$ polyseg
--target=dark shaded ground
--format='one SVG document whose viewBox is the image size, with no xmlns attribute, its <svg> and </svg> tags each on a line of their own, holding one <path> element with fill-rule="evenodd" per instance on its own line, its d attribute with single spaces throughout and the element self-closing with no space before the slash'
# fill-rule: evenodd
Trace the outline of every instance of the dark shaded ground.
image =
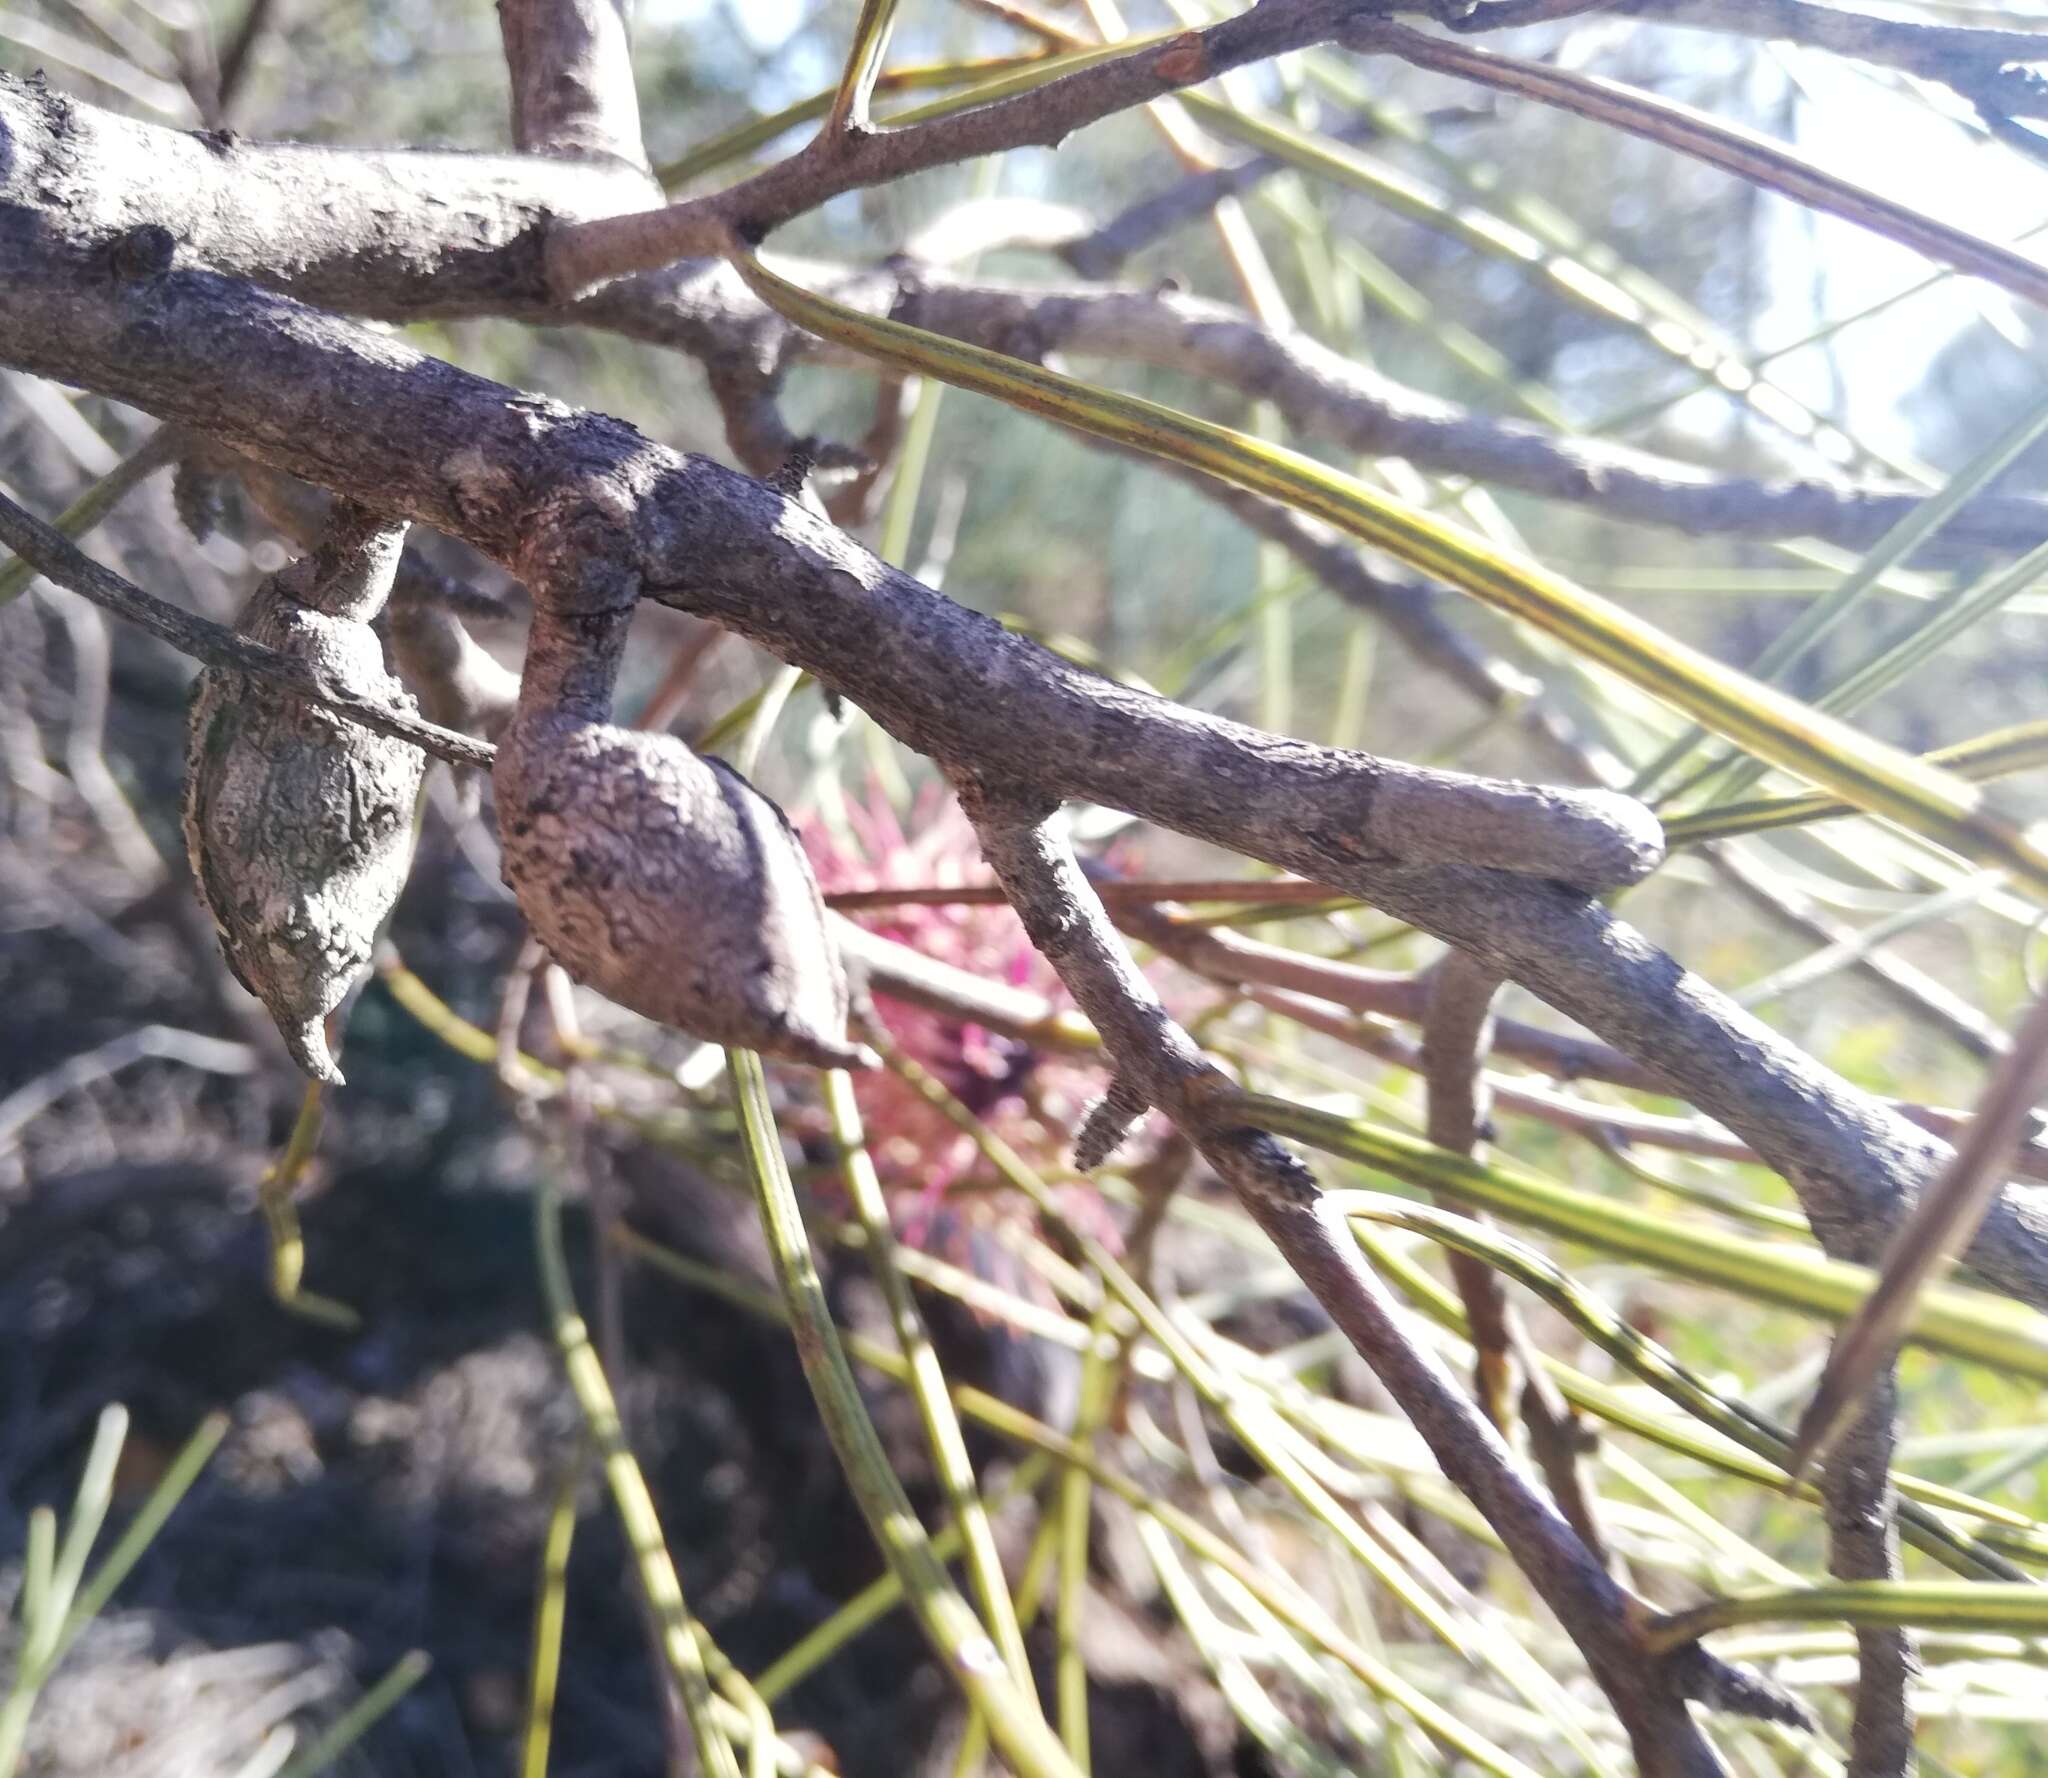
<svg viewBox="0 0 2048 1778">
<path fill-rule="evenodd" d="M 357 1007 L 320 1156 L 302 1205 L 310 1287 L 361 1311 L 356 1335 L 312 1325 L 273 1304 L 253 1184 L 288 1134 L 301 1087 L 248 999 L 225 982 L 189 890 L 174 826 L 183 676 L 144 640 L 117 639 L 107 752 L 169 873 L 152 888 L 60 781 L 41 796 L 17 758 L 0 820 L 0 1103 L 62 1062 L 148 1022 L 249 1042 L 260 1064 L 227 1076 L 153 1059 L 75 1083 L 9 1139 L 0 1114 L 0 1578 L 16 1569 L 31 1506 L 68 1501 L 98 1412 L 117 1400 L 134 1415 L 116 1525 L 205 1411 L 229 1408 L 235 1428 L 213 1465 L 45 1699 L 29 1771 L 119 1778 L 228 1778 L 280 1720 L 317 1726 L 413 1647 L 432 1654 L 435 1670 L 342 1769 L 387 1778 L 513 1771 L 542 1531 L 558 1477 L 582 1474 L 554 1761 L 558 1778 L 611 1778 L 662 1770 L 660 1719 L 621 1544 L 543 1326 L 532 1252 L 531 1187 L 544 1153 L 483 1069 L 442 1049 L 373 985 Z M 626 1411 L 692 1602 L 739 1664 L 758 1669 L 876 1573 L 877 1558 L 832 1462 L 786 1336 L 704 1296 L 644 1275 L 628 1286 Z M 900 1615 L 874 1628 L 777 1710 L 847 1772 L 881 1777 L 944 1766 L 958 1723 L 944 1684 Z M 1161 1623 L 1105 1597 L 1096 1666 L 1098 1770 L 1199 1775 L 1232 1768 L 1234 1731 Z M 422 975 L 484 1023 L 520 936 L 509 909 L 432 813 L 394 936 Z M 684 1250 L 766 1276 L 747 1210 L 669 1159 L 636 1147 L 614 1157 L 636 1223 Z M 25 600 L 0 615 L 0 712 L 54 755 L 72 707 L 64 634 Z M 882 1393 L 876 1411 L 922 1504 L 931 1498 L 911 1416 Z M 1002 1371 L 971 1324 L 950 1356 L 969 1372 Z M 570 1219 L 580 1294 L 592 1304 L 584 1217 Z M 865 1288 L 840 1285 L 846 1313 L 864 1318 Z"/>
</svg>

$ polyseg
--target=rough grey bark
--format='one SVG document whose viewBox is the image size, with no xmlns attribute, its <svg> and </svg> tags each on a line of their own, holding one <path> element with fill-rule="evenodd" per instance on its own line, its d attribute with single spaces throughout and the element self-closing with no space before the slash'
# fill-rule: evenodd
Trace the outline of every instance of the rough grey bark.
<svg viewBox="0 0 2048 1778">
<path fill-rule="evenodd" d="M 702 360 L 730 413 L 766 399 L 789 364 L 828 352 L 768 311 L 723 261 L 695 259 L 610 283 L 571 303 L 556 299 L 546 281 L 541 244 L 553 226 L 629 212 L 659 195 L 649 176 L 622 160 L 416 150 L 364 151 L 250 142 L 223 132 L 185 133 L 128 120 L 0 76 L 0 125 L 50 201 L 73 208 L 82 235 L 108 240 L 142 226 L 168 230 L 182 257 L 333 310 L 390 321 L 481 314 L 600 327 Z M 1034 357 L 1053 350 L 1175 368 L 1279 405 L 1294 427 L 1330 442 L 1551 499 L 1591 504 L 1607 516 L 1699 534 L 1819 538 L 1853 548 L 1872 544 L 1918 504 L 1920 490 L 1818 477 L 1735 477 L 1620 445 L 1474 414 L 1345 360 L 1302 335 L 1276 334 L 1224 304 L 1178 293 L 1096 286 L 1017 286 L 962 280 L 905 263 L 863 273 L 806 265 L 803 280 L 857 306 L 991 347 Z M 2028 549 L 2048 530 L 2048 501 L 2003 495 L 1974 500 L 1945 527 L 1943 548 Z M 787 442 L 767 434 L 756 469 L 765 473 Z"/>
<path fill-rule="evenodd" d="M 1127 1115 L 1156 1105 L 1186 1132 L 1367 1362 L 1429 1446 L 1443 1471 L 1478 1507 L 1583 1654 L 1626 1730 L 1642 1778 L 1725 1778 L 1726 1767 L 1689 1712 L 1680 1681 L 1689 1667 L 1647 1659 L 1637 1639 L 1638 1611 L 1559 1511 L 1531 1483 L 1494 1427 L 1465 1396 L 1442 1363 L 1412 1337 L 1404 1317 L 1362 1256 L 1343 1216 L 1330 1207 L 1307 1169 L 1272 1137 L 1232 1121 L 1233 1088 L 1168 1012 L 1124 948 L 1042 797 L 1019 798 L 964 774 L 955 781 L 985 855 L 1028 932 L 1101 1034 L 1117 1071 L 1108 1101 Z"/>
<path fill-rule="evenodd" d="M 954 768 L 1025 763 L 1047 795 L 1095 800 L 1350 891 L 1491 963 L 1675 1086 L 1788 1177 L 1832 1250 L 1866 1259 L 1946 1155 L 1945 1146 L 1822 1068 L 1583 895 L 1530 878 L 1437 860 L 1479 846 L 1497 860 L 1520 838 L 1626 876 L 1648 863 L 1644 833 L 1621 818 L 1627 803 L 1490 787 L 1278 739 L 1192 713 L 1078 670 L 890 568 L 791 500 L 742 475 L 656 447 L 622 424 L 472 377 L 390 338 L 201 268 L 110 277 L 105 220 L 38 197 L 35 156 L 15 151 L 0 189 L 0 351 L 12 364 L 65 378 L 216 434 L 238 450 L 383 510 L 432 524 L 468 542 L 542 594 L 578 563 L 601 563 L 642 596 L 715 620 L 812 672 L 908 743 Z M 2048 1214 L 2038 1193 L 2008 1188 L 1968 1252 L 1977 1274 L 2028 1301 L 2048 1306 Z M 382 416 L 374 439 L 361 432 L 363 413 Z"/>
<path fill-rule="evenodd" d="M 623 0 L 499 0 L 498 10 L 507 66 L 512 78 L 512 134 L 519 149 L 585 157 L 612 157 L 644 171 L 647 165 L 628 43 L 629 27 Z"/>
</svg>

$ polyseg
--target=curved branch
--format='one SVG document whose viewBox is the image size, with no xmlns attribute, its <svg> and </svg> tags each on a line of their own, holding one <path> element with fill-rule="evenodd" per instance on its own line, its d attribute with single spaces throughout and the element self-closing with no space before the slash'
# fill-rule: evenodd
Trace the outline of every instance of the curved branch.
<svg viewBox="0 0 2048 1778">
<path fill-rule="evenodd" d="M 723 261 L 696 261 L 609 283 L 574 304 L 557 303 L 545 284 L 539 243 L 560 223 L 609 216 L 648 201 L 652 181 L 617 160 L 286 146 L 140 124 L 0 75 L 0 135 L 44 177 L 52 201 L 72 208 L 78 237 L 112 243 L 140 227 L 166 230 L 178 256 L 325 308 L 387 321 L 488 314 L 539 323 L 589 325 L 699 358 L 730 408 L 766 394 L 786 364 L 824 350 L 767 309 Z M 1365 453 L 1404 456 L 1421 468 L 1598 509 L 1603 516 L 1701 535 L 1817 539 L 1867 548 L 1918 505 L 1921 490 L 1816 477 L 1753 478 L 1473 412 L 1388 379 L 1298 334 L 1273 333 L 1230 306 L 1174 292 L 1082 285 L 1021 286 L 964 281 L 901 263 L 867 272 L 806 268 L 806 280 L 855 306 L 1027 358 L 1056 350 L 1183 371 L 1278 405 L 1298 432 Z M 1946 527 L 1943 548 L 2028 549 L 2048 530 L 2048 500 L 1996 494 L 1973 501 Z M 787 438 L 762 443 L 761 464 L 787 454 Z"/>
<path fill-rule="evenodd" d="M 713 619 L 811 671 L 953 771 L 1020 774 L 1046 796 L 1092 799 L 1355 893 L 1516 979 L 1672 1084 L 1791 1180 L 1823 1238 L 1845 1255 L 1872 1259 L 1885 1231 L 1946 1155 L 1942 1145 L 1812 1061 L 1580 893 L 1498 870 L 1428 861 L 1509 833 L 1607 834 L 1625 875 L 1647 862 L 1625 801 L 1479 785 L 1290 742 L 1195 714 L 1075 669 L 884 564 L 794 501 L 705 459 L 676 457 L 621 423 L 503 387 L 425 357 L 403 342 L 205 271 L 110 276 L 103 246 L 69 208 L 38 190 L 34 163 L 17 153 L 0 179 L 0 350 L 11 363 L 63 377 L 219 436 L 228 445 L 380 510 L 431 524 L 471 543 L 568 613 L 604 614 L 643 596 Z M 2036 1193 L 2008 1188 L 1968 1250 L 1977 1274 L 2029 1302 L 2048 1305 L 2048 1211 Z M 1478 830 L 1441 827 L 1438 812 L 1458 806 L 1484 815 Z"/>
<path fill-rule="evenodd" d="M 1886 1363 L 1868 1386 L 1864 1405 L 1827 1465 L 1821 1481 L 1828 1538 L 1829 1572 L 1842 1580 L 1896 1580 L 1903 1574 L 1896 1494 L 1890 1475 L 1898 1437 L 1898 1381 L 1895 1361 Z M 1861 1626 L 1856 1631 L 1858 1664 L 1847 1778 L 1909 1778 L 1916 1770 L 1912 1685 L 1922 1671 L 1914 1634 L 1903 1627 Z"/>
<path fill-rule="evenodd" d="M 2048 80 L 2033 69 L 2048 66 L 2048 33 L 1944 25 L 1883 17 L 1803 0 L 1628 0 L 1617 10 L 1653 22 L 1819 48 L 1942 83 L 1971 101 L 2014 116 L 2048 116 Z"/>
<path fill-rule="evenodd" d="M 1726 1769 L 1686 1709 L 1677 1669 L 1647 1657 L 1636 1636 L 1635 1606 L 1561 1513 L 1531 1484 L 1495 1428 L 1460 1391 L 1442 1364 L 1413 1339 L 1384 1287 L 1364 1261 L 1341 1213 L 1332 1209 L 1307 1169 L 1275 1139 L 1232 1122 L 1233 1089 L 1166 1010 L 1128 955 L 1042 798 L 1016 803 L 965 778 L 955 780 L 984 852 L 1029 935 L 1100 1032 L 1117 1072 L 1104 1105 L 1134 1114 L 1154 1105 L 1173 1119 L 1232 1190 L 1384 1384 L 1453 1482 L 1471 1498 L 1580 1649 L 1629 1735 L 1645 1778 L 1707 1778 Z"/>
<path fill-rule="evenodd" d="M 903 267 L 902 293 L 887 311 L 889 317 L 1019 356 L 1037 358 L 1056 351 L 1178 370 L 1275 404 L 1294 430 L 1364 454 L 1404 457 L 1421 468 L 1598 509 L 1602 517 L 1705 535 L 1736 535 L 1758 539 L 1811 537 L 1853 548 L 1869 547 L 1921 504 L 1925 490 L 1816 477 L 1760 478 L 1728 474 L 1599 439 L 1570 437 L 1533 423 L 1487 417 L 1395 381 L 1300 334 L 1277 334 L 1223 303 L 1174 291 L 965 282 Z M 1948 543 L 2028 548 L 2048 529 L 2048 501 L 2001 495 L 1971 503 L 1948 528 Z M 862 307 L 879 308 L 872 289 L 857 285 L 831 292 Z"/>
<path fill-rule="evenodd" d="M 1390 53 L 1413 65 L 1531 99 L 1668 147 L 1814 209 L 1835 215 L 1961 272 L 1981 278 L 2038 305 L 2048 305 L 2048 265 L 1826 171 L 1764 136 L 1617 82 L 1518 60 L 1381 21 L 1362 21 L 1343 33 L 1345 46 L 1367 53 Z"/>
<path fill-rule="evenodd" d="M 547 249 L 551 288 L 567 298 L 604 280 L 661 267 L 682 258 L 718 251 L 733 236 L 755 245 L 777 226 L 843 192 L 895 181 L 921 171 L 1018 147 L 1054 146 L 1080 127 L 1243 66 L 1332 38 L 1344 24 L 1383 14 L 1386 0 L 1265 0 L 1218 24 L 1100 60 L 1022 94 L 900 129 L 821 135 L 805 150 L 722 192 L 656 210 L 563 228 L 550 237 Z"/>
</svg>

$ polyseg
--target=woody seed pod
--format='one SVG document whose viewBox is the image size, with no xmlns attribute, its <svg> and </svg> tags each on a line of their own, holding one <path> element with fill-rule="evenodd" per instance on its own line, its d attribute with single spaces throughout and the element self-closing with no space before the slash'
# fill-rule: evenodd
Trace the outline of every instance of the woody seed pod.
<svg viewBox="0 0 2048 1778">
<path fill-rule="evenodd" d="M 847 1041 L 848 984 L 810 865 L 782 812 L 723 763 L 698 755 L 671 736 L 619 728 L 603 720 L 626 616 L 615 612 L 582 624 L 544 613 L 536 615 L 518 712 L 501 739 L 493 774 L 504 875 L 535 935 L 570 975 L 629 1009 L 702 1038 L 816 1066 L 865 1066 L 868 1052 Z"/>
<path fill-rule="evenodd" d="M 410 861 L 413 811 L 425 764 L 420 751 L 238 672 L 208 667 L 198 680 L 189 720 L 184 832 L 199 895 L 215 922 L 224 956 L 239 981 L 265 1004 L 296 1062 L 316 1080 L 341 1082 L 322 1024 L 367 967 L 377 932 L 403 886 Z M 262 582 L 241 617 L 241 633 L 300 660 L 360 695 L 410 710 L 412 702 L 386 670 L 370 621 L 387 595 L 405 531 L 338 504 L 331 531 L 319 549 Z"/>
</svg>

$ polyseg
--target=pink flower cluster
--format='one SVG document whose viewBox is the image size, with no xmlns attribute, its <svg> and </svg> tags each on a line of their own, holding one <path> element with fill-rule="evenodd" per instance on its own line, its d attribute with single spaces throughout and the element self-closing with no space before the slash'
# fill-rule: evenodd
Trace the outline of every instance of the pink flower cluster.
<svg viewBox="0 0 2048 1778">
<path fill-rule="evenodd" d="M 877 996 L 876 1010 L 893 1040 L 1034 1165 L 1055 1170 L 1088 1099 L 1101 1088 L 1095 1072 L 979 1024 Z M 943 785 L 931 784 L 914 800 L 907 827 L 878 786 L 844 806 L 844 824 L 836 834 L 815 814 L 798 827 L 825 892 L 853 889 L 952 887 L 987 881 L 973 829 Z M 915 1196 L 903 1220 L 906 1239 L 925 1239 L 941 1202 L 963 1182 L 995 1183 L 975 1144 L 892 1073 L 878 1069 L 857 1077 L 856 1091 L 872 1154 L 885 1186 Z M 857 913 L 864 927 L 986 980 L 1038 994 L 1055 1006 L 1070 1005 L 1053 969 L 1031 944 L 1014 912 L 1004 904 L 951 903 L 942 905 L 906 904 Z"/>
</svg>

